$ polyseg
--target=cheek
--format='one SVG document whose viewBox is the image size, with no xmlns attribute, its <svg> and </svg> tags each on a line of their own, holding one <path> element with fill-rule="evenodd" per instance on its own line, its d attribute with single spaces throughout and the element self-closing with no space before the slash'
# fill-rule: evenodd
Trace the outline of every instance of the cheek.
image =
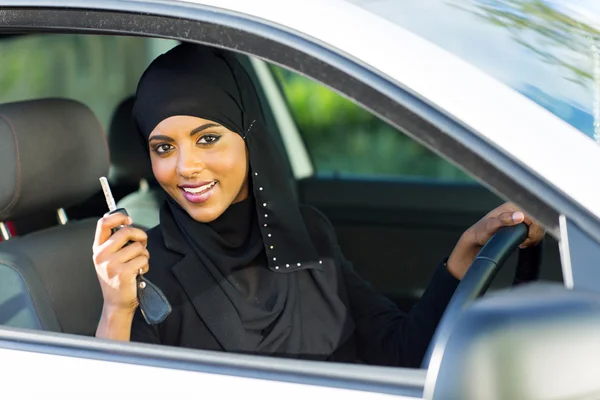
<svg viewBox="0 0 600 400">
<path fill-rule="evenodd" d="M 151 163 L 154 176 L 158 182 L 158 183 L 162 185 L 167 184 L 172 180 L 175 173 L 175 165 L 170 158 L 162 158 L 151 156 Z"/>
<path fill-rule="evenodd" d="M 247 172 L 247 159 L 245 147 L 239 148 L 239 146 L 232 146 L 226 151 L 222 152 L 210 161 L 211 169 L 221 177 L 221 179 L 226 179 L 232 183 L 238 184 L 246 178 Z"/>
</svg>

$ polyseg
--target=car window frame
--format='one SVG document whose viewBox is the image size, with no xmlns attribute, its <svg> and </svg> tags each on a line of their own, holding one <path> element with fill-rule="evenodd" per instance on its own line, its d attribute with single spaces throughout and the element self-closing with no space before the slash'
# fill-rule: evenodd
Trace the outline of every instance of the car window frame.
<svg viewBox="0 0 600 400">
<path fill-rule="evenodd" d="M 310 157 L 309 153 L 284 94 L 281 89 L 279 83 L 266 62 L 254 57 L 250 57 L 250 63 L 263 89 L 266 99 L 266 101 L 273 112 L 275 122 L 278 126 L 291 168 L 294 178 L 297 180 L 308 178 L 314 175 L 316 170 Z"/>
<path fill-rule="evenodd" d="M 8 327 L 0 327 L 0 355 L 6 350 L 40 353 L 50 356 L 69 357 L 76 363 L 78 358 L 103 362 L 111 362 L 106 365 L 107 374 L 110 374 L 110 363 L 121 363 L 137 366 L 164 368 L 172 370 L 224 375 L 232 377 L 231 384 L 236 384 L 234 378 L 248 378 L 287 383 L 295 383 L 319 387 L 341 388 L 374 394 L 385 394 L 399 396 L 404 399 L 421 399 L 427 371 L 415 369 L 370 366 L 277 358 L 265 356 L 249 355 L 131 342 L 126 343 L 67 334 L 30 330 Z M 131 385 L 141 385 L 145 379 L 141 376 L 137 378 L 130 378 Z M 210 382 L 199 386 L 199 394 L 203 386 L 210 394 L 216 392 L 215 388 L 209 388 Z M 139 393 L 152 392 L 152 385 L 139 386 Z M 267 398 L 276 393 L 266 388 L 260 397 Z M 174 385 L 178 382 L 169 381 L 168 385 Z"/>
<path fill-rule="evenodd" d="M 190 4 L 171 4 L 122 2 L 128 7 L 119 9 L 76 9 L 67 7 L 70 2 L 54 1 L 54 7 L 2 8 L 5 24 L 0 28 L 0 32 L 32 31 L 82 33 L 103 33 L 150 36 L 198 42 L 252 55 L 297 71 L 330 87 L 377 115 L 444 157 L 467 170 L 498 194 L 512 198 L 526 209 L 536 211 L 535 215 L 550 228 L 550 232 L 558 238 L 558 210 L 583 223 L 584 227 L 593 237 L 600 238 L 600 225 L 593 216 L 531 172 L 519 165 L 467 127 L 430 105 L 423 99 L 347 58 L 306 38 L 294 35 L 264 21 L 258 21 L 221 10 Z M 290 362 L 287 375 L 267 374 L 266 379 L 284 380 L 295 379 L 313 384 L 337 387 L 343 385 L 374 392 L 389 393 L 390 388 L 397 390 L 411 390 L 411 396 L 420 397 L 419 390 L 402 381 L 402 369 L 389 369 L 395 378 L 390 382 L 385 380 L 383 375 L 372 376 L 373 366 L 357 366 L 350 368 L 322 364 L 316 377 L 305 365 L 318 365 Z M 62 336 L 58 337 L 37 331 L 32 349 L 74 356 L 95 356 L 104 359 L 122 355 L 130 358 L 121 362 L 144 363 L 148 360 L 177 368 L 175 361 L 184 355 L 171 348 L 157 349 L 154 358 L 148 356 L 148 347 L 133 343 L 127 346 L 110 343 L 99 343 L 96 339 Z M 208 367 L 219 358 L 230 368 L 226 373 L 236 375 L 241 373 L 236 365 L 238 358 L 223 354 L 216 356 L 211 352 L 186 350 L 185 353 L 194 358 L 192 365 Z M 16 346 L 15 340 L 24 338 L 25 332 L 0 328 L 0 346 Z M 253 374 L 273 360 L 251 355 L 245 373 Z M 106 2 L 115 8 L 118 2 Z M 60 345 L 61 339 L 70 344 Z M 313 380 L 309 382 L 307 376 L 312 376 Z"/>
</svg>

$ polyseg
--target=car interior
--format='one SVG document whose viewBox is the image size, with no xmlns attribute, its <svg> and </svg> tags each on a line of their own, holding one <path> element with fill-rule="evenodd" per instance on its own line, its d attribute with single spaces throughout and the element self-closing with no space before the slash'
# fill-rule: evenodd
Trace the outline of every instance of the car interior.
<svg viewBox="0 0 600 400">
<path fill-rule="evenodd" d="M 148 229 L 158 224 L 158 211 L 163 197 L 153 178 L 147 151 L 136 134 L 130 118 L 135 83 L 150 60 L 173 45 L 173 40 L 66 34 L 34 34 L 3 37 L 0 41 L 3 63 L 0 67 L 0 165 L 4 175 L 0 181 L 0 219 L 4 239 L 0 244 L 0 325 L 93 336 L 103 302 L 92 262 L 92 244 L 97 220 L 108 210 L 97 178 L 107 175 L 119 207 L 125 207 L 137 226 Z M 457 168 L 397 131 L 392 134 L 400 139 L 391 148 L 375 137 L 385 122 L 354 118 L 356 106 L 330 90 L 292 72 L 271 65 L 267 70 L 276 85 L 265 85 L 264 70 L 257 71 L 257 61 L 243 55 L 238 55 L 255 81 L 271 133 L 291 163 L 286 166 L 296 189 L 298 200 L 321 210 L 331 220 L 346 258 L 352 261 L 357 272 L 405 311 L 417 301 L 439 261 L 449 254 L 463 231 L 503 201 L 483 185 L 459 173 L 449 174 Z M 315 135 L 303 128 L 332 117 L 319 99 L 339 97 L 344 109 L 333 118 L 346 115 L 356 129 L 327 137 Z M 547 281 L 562 282 L 558 243 L 549 236 L 544 242 L 541 278 Z M 494 290 L 510 287 L 517 258 L 514 254 L 494 282 Z M 306 149 L 291 149 L 286 137 L 292 129 L 281 122 L 280 113 L 288 113 Z M 298 176 L 290 160 L 303 150 L 309 154 L 311 174 Z M 395 170 L 374 165 L 403 158 L 409 148 L 412 157 Z M 36 65 L 35 72 L 23 66 Z M 296 104 L 308 105 L 297 110 Z"/>
</svg>

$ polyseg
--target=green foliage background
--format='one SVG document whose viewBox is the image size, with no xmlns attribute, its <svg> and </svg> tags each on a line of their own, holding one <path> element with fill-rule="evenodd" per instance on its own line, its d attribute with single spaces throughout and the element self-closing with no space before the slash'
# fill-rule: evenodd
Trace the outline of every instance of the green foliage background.
<svg viewBox="0 0 600 400">
<path fill-rule="evenodd" d="M 374 175 L 434 178 L 448 180 L 470 180 L 470 177 L 432 152 L 362 108 L 333 91 L 302 76 L 278 67 L 271 67 L 281 85 L 318 173 Z"/>
</svg>

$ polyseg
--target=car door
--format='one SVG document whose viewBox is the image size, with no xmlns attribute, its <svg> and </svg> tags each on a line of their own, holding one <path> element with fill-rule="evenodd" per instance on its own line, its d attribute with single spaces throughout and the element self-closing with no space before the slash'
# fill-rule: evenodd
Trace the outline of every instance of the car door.
<svg viewBox="0 0 600 400">
<path fill-rule="evenodd" d="M 226 399 L 238 398 L 264 400 L 318 398 L 316 399 L 339 398 L 358 400 L 398 399 L 403 400 L 421 398 L 425 380 L 425 370 L 373 368 L 366 375 L 364 368 L 335 368 L 335 364 L 306 361 L 288 360 L 155 346 L 133 343 L 123 346 L 113 342 L 73 336 L 19 331 L 4 327 L 0 332 L 0 370 L 3 374 L 3 392 L 20 399 L 58 398 L 65 399 L 142 397 L 146 399 L 182 398 L 187 397 L 201 398 L 215 396 Z"/>
</svg>

